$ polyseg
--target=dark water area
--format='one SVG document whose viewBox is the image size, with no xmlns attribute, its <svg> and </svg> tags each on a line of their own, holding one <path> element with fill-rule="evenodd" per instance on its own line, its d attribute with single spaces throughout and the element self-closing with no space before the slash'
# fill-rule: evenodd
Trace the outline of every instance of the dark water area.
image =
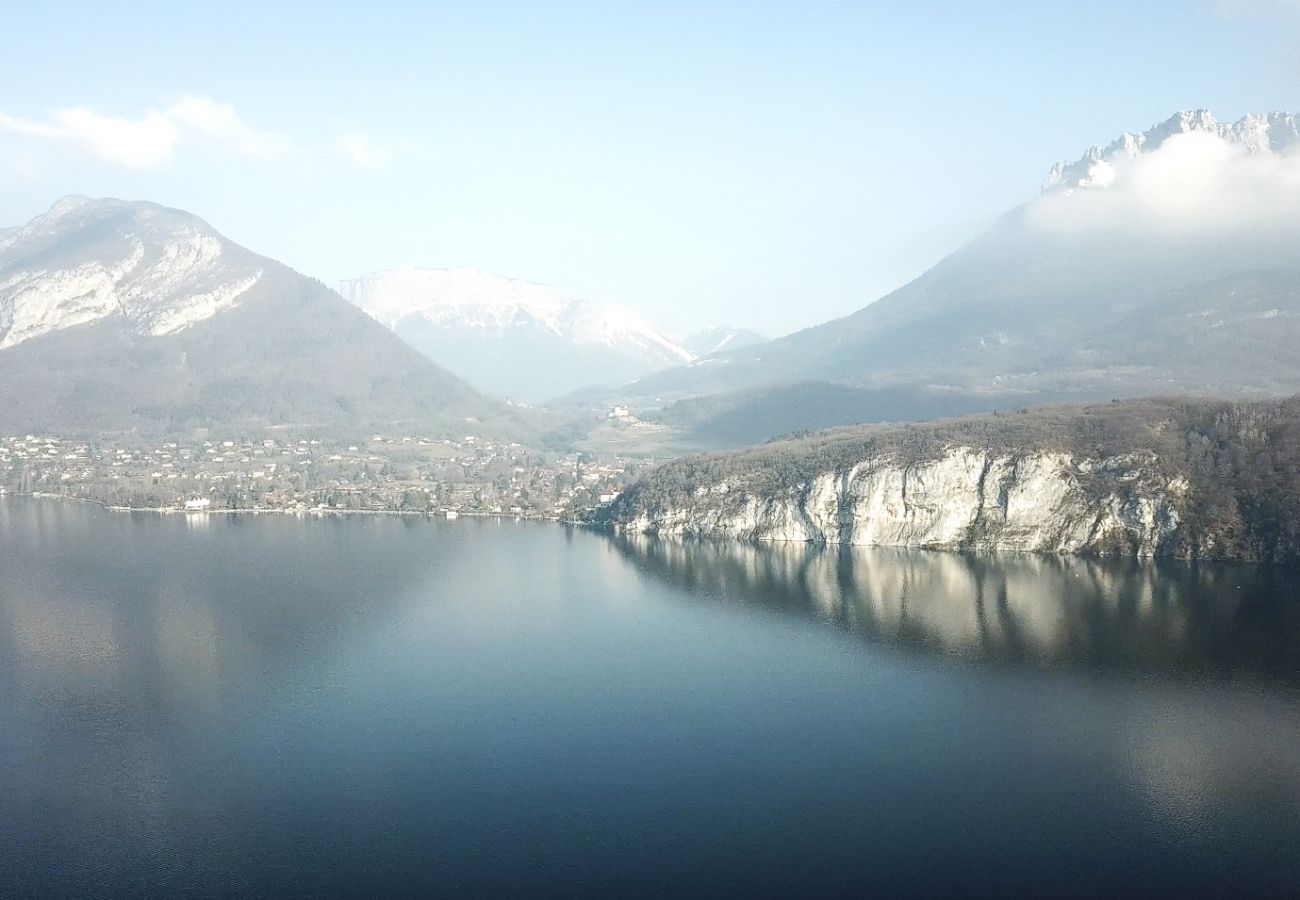
<svg viewBox="0 0 1300 900">
<path fill-rule="evenodd" d="M 841 896 L 862 894 L 1275 895 L 1300 892 L 1300 575 L 1274 568 L 616 539 L 552 525 L 470 520 L 184 516 L 114 513 L 75 504 L 0 498 L 0 895 L 17 897 L 682 895 Z"/>
</svg>

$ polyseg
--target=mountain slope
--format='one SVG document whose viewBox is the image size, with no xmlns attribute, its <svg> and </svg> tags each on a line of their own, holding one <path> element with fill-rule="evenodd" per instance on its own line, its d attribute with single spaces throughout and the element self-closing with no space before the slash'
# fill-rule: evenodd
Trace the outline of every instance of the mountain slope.
<svg viewBox="0 0 1300 900">
<path fill-rule="evenodd" d="M 427 361 L 319 283 L 230 242 L 196 216 L 148 203 L 68 198 L 0 242 L 0 382 L 7 386 L 0 410 L 0 431 L 93 434 L 112 432 L 178 433 L 202 429 L 249 432 L 269 428 L 353 434 L 378 431 L 429 434 L 504 433 L 513 427 L 510 413 Z"/>
<path fill-rule="evenodd" d="M 1286 150 L 1296 142 L 1297 120 L 1289 115 L 1253 116 L 1227 126 L 1203 112 L 1181 114 L 1141 135 L 1127 135 L 1105 149 L 1093 148 L 1079 162 L 1053 167 L 1043 196 L 1005 214 L 988 231 L 907 285 L 850 316 L 758 346 L 721 354 L 627 384 L 608 395 L 645 403 L 801 382 L 844 384 L 869 392 L 906 390 L 990 408 L 1068 399 L 1105 398 L 1170 392 L 1250 397 L 1300 391 L 1300 163 Z M 783 422 L 789 429 L 802 427 L 797 408 Z M 910 417 L 927 415 L 922 401 Z"/>
<path fill-rule="evenodd" d="M 498 276 L 475 269 L 429 269 L 408 267 L 364 275 L 341 283 L 338 291 L 425 355 L 485 391 L 532 403 L 594 383 L 624 380 L 692 360 L 695 355 L 671 340 L 643 317 L 627 308 L 572 299 L 556 288 Z"/>
</svg>

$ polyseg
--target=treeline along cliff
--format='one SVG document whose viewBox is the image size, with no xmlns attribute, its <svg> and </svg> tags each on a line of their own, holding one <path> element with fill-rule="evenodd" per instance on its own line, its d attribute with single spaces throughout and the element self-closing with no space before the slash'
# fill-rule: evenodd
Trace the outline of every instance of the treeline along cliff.
<svg viewBox="0 0 1300 900">
<path fill-rule="evenodd" d="M 660 466 L 592 515 L 591 522 L 620 532 L 867 545 L 1300 561 L 1300 396 L 1282 400 L 1248 403 L 1195 400 L 1150 400 L 1005 413 L 921 425 L 856 427 L 776 442 L 745 451 L 685 458 Z"/>
</svg>

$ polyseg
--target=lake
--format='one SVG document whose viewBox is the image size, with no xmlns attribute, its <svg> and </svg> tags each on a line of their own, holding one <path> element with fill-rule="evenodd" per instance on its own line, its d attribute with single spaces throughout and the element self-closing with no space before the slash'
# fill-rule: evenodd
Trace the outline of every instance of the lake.
<svg viewBox="0 0 1300 900">
<path fill-rule="evenodd" d="M 1260 567 L 695 543 L 612 537 L 551 524 L 377 517 L 191 516 L 116 513 L 81 504 L 0 498 L 0 892 L 7 896 L 196 896 L 823 895 L 957 892 L 1043 895 L 1296 892 L 1300 887 L 1300 605 L 1296 572 Z"/>
</svg>

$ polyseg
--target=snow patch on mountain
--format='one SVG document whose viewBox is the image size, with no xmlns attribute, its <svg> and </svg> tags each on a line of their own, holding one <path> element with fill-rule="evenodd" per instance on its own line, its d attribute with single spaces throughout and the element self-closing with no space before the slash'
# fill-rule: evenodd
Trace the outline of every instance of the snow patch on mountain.
<svg viewBox="0 0 1300 900">
<path fill-rule="evenodd" d="M 397 329 L 401 322 L 418 319 L 449 330 L 464 329 L 487 333 L 533 329 L 579 346 L 602 346 L 637 358 L 669 365 L 691 362 L 696 355 L 667 337 L 641 314 L 621 306 L 575 299 L 557 288 L 467 268 L 440 269 L 405 267 L 368 274 L 341 282 L 337 288 L 344 297 L 390 328 Z"/>
<path fill-rule="evenodd" d="M 726 326 L 712 326 L 692 334 L 682 341 L 682 345 L 701 358 L 715 354 L 767 342 L 768 338 L 751 330 Z"/>
</svg>

